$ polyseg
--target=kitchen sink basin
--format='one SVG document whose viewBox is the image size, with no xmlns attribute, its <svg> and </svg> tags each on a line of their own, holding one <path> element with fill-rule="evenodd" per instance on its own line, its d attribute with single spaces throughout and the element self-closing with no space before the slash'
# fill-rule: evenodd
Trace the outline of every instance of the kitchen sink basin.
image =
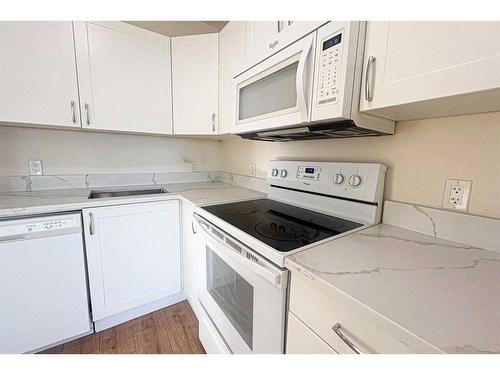
<svg viewBox="0 0 500 375">
<path fill-rule="evenodd" d="M 163 194 L 169 192 L 162 188 L 151 188 L 147 189 L 141 189 L 119 190 L 92 190 L 88 198 L 88 199 L 101 198 L 121 197 L 130 196 L 148 195 L 155 194 Z"/>
</svg>

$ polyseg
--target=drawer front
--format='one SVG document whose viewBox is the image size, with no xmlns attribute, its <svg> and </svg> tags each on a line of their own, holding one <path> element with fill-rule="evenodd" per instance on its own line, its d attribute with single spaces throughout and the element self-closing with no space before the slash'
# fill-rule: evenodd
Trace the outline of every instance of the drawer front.
<svg viewBox="0 0 500 375">
<path fill-rule="evenodd" d="M 286 345 L 286 354 L 338 354 L 338 353 L 296 317 L 292 312 L 288 311 L 288 323 Z"/>
<path fill-rule="evenodd" d="M 313 281 L 302 273 L 293 271 L 291 276 L 290 311 L 309 327 L 330 346 L 339 353 L 352 354 L 356 351 L 345 342 L 350 343 L 362 353 L 381 353 L 385 354 L 414 353 L 435 353 L 439 351 L 428 343 L 386 319 L 345 294 L 331 287 L 324 289 L 319 285 L 320 281 Z M 332 327 L 338 323 L 340 327 L 336 333 Z"/>
</svg>

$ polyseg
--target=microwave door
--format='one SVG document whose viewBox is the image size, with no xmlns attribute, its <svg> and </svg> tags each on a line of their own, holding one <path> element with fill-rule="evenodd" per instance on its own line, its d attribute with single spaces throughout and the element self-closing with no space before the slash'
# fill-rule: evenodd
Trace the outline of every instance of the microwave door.
<svg viewBox="0 0 500 375">
<path fill-rule="evenodd" d="M 315 34 L 312 34 L 286 48 L 235 78 L 237 102 L 236 115 L 236 133 L 241 133 L 259 130 L 273 129 L 297 124 L 309 121 L 311 113 L 310 109 L 311 99 L 314 54 L 315 46 Z"/>
</svg>

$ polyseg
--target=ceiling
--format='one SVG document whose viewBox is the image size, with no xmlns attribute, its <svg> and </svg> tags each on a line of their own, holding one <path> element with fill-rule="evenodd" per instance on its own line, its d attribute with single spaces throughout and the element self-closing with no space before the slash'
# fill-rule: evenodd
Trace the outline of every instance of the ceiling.
<svg viewBox="0 0 500 375">
<path fill-rule="evenodd" d="M 217 33 L 225 26 L 228 21 L 124 21 L 127 23 L 158 33 L 169 36 L 178 36 L 211 33 Z"/>
</svg>

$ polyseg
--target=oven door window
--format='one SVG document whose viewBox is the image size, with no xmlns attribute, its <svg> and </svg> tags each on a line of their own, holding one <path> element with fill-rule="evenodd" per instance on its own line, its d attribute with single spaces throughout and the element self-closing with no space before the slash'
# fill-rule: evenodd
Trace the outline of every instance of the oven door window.
<svg viewBox="0 0 500 375">
<path fill-rule="evenodd" d="M 254 291 L 253 286 L 250 284 L 235 271 L 221 258 L 216 254 L 207 246 L 206 249 L 206 282 L 208 292 L 249 347 L 253 350 L 253 321 Z"/>
</svg>

